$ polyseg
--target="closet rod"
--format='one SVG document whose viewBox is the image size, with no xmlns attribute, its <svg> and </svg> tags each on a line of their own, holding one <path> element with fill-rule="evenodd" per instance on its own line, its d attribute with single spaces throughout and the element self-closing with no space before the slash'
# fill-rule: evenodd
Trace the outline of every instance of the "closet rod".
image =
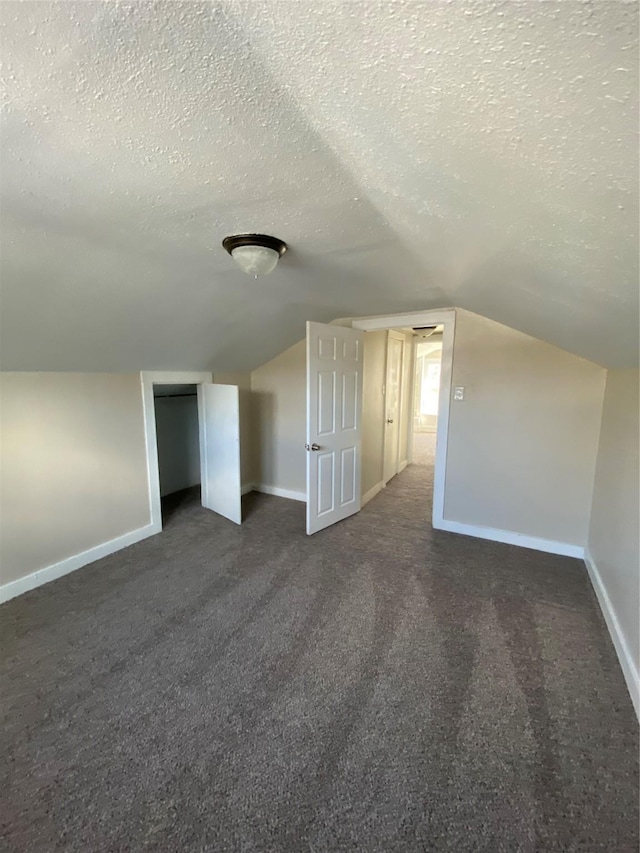
<svg viewBox="0 0 640 853">
<path fill-rule="evenodd" d="M 161 399 L 183 397 L 197 397 L 197 393 L 186 393 L 182 394 L 168 394 L 154 395 L 154 399 Z"/>
</svg>

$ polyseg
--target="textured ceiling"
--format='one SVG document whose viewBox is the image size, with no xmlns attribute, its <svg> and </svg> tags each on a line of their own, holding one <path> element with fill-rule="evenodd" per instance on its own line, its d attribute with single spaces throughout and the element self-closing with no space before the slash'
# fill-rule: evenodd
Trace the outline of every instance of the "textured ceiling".
<svg viewBox="0 0 640 853">
<path fill-rule="evenodd" d="M 455 305 L 470 309 L 605 365 L 629 366 L 638 360 L 638 210 L 637 127 L 638 5 L 619 2 L 363 2 L 359 1 L 209 2 L 3 2 L 1 10 L 4 91 L 2 157 L 2 365 L 9 370 L 252 369 L 303 336 L 304 321 Z M 256 281 L 242 275 L 219 245 L 225 234 L 262 230 L 287 240 L 291 249 L 272 276 Z"/>
</svg>

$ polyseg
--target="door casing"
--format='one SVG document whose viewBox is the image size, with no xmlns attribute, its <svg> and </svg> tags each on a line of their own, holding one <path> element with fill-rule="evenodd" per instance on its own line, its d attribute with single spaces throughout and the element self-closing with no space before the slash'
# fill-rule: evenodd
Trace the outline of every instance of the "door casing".
<svg viewBox="0 0 640 853">
<path fill-rule="evenodd" d="M 204 425 L 203 421 L 201 400 L 202 394 L 200 386 L 213 383 L 213 374 L 209 372 L 155 371 L 142 371 L 140 375 L 141 381 L 146 453 L 151 534 L 161 532 L 162 528 L 162 520 L 156 423 L 153 386 L 157 384 L 167 385 L 174 384 L 195 384 L 198 388 L 198 409 L 201 483 L 205 484 L 207 480 Z"/>
<path fill-rule="evenodd" d="M 444 508 L 449 417 L 452 386 L 452 374 L 456 316 L 454 308 L 429 311 L 359 318 L 352 321 L 352 327 L 368 331 L 373 331 L 434 325 L 443 325 L 443 340 L 439 402 L 434 479 L 432 522 L 434 528 L 445 529 Z M 412 419 L 409 417 L 407 427 L 409 431 L 409 462 L 411 462 L 412 432 Z"/>
</svg>

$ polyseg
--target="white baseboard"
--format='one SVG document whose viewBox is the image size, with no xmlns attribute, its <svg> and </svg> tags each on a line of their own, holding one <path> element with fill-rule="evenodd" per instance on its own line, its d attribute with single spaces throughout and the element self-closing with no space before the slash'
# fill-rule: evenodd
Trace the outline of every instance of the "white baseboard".
<svg viewBox="0 0 640 853">
<path fill-rule="evenodd" d="M 637 716 L 640 718 L 640 674 L 634 663 L 628 644 L 598 569 L 589 551 L 585 549 L 584 561 L 617 655 Z"/>
<path fill-rule="evenodd" d="M 407 467 L 408 463 L 408 459 L 405 459 L 399 463 L 398 472 L 399 473 L 400 473 Z"/>
<path fill-rule="evenodd" d="M 290 490 L 263 484 L 253 484 L 253 490 L 266 494 L 281 497 L 306 503 L 306 493 L 301 491 Z"/>
<path fill-rule="evenodd" d="M 443 519 L 433 521 L 434 528 L 447 531 L 518 546 L 555 554 L 583 559 L 585 549 L 581 546 L 529 536 L 510 531 L 498 529 L 481 527 L 465 523 Z"/>
<path fill-rule="evenodd" d="M 241 486 L 241 495 L 244 495 L 250 492 L 255 490 L 256 488 L 254 483 L 246 483 Z"/>
<path fill-rule="evenodd" d="M 365 493 L 362 497 L 361 502 L 361 506 L 363 506 L 369 502 L 373 498 L 385 487 L 385 483 L 382 480 Z"/>
<path fill-rule="evenodd" d="M 15 581 L 0 586 L 0 604 L 15 597 L 63 576 L 150 536 L 160 531 L 155 525 L 150 524 L 90 549 L 32 573 Z"/>
</svg>

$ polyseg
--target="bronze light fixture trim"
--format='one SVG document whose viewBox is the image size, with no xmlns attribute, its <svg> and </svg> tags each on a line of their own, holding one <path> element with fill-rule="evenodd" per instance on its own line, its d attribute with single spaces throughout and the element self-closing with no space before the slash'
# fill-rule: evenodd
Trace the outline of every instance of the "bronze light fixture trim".
<svg viewBox="0 0 640 853">
<path fill-rule="evenodd" d="M 239 234 L 225 237 L 222 243 L 223 247 L 227 251 L 242 270 L 256 278 L 260 275 L 266 275 L 273 271 L 279 259 L 287 250 L 287 245 L 282 240 L 268 235 L 258 234 Z"/>
</svg>

